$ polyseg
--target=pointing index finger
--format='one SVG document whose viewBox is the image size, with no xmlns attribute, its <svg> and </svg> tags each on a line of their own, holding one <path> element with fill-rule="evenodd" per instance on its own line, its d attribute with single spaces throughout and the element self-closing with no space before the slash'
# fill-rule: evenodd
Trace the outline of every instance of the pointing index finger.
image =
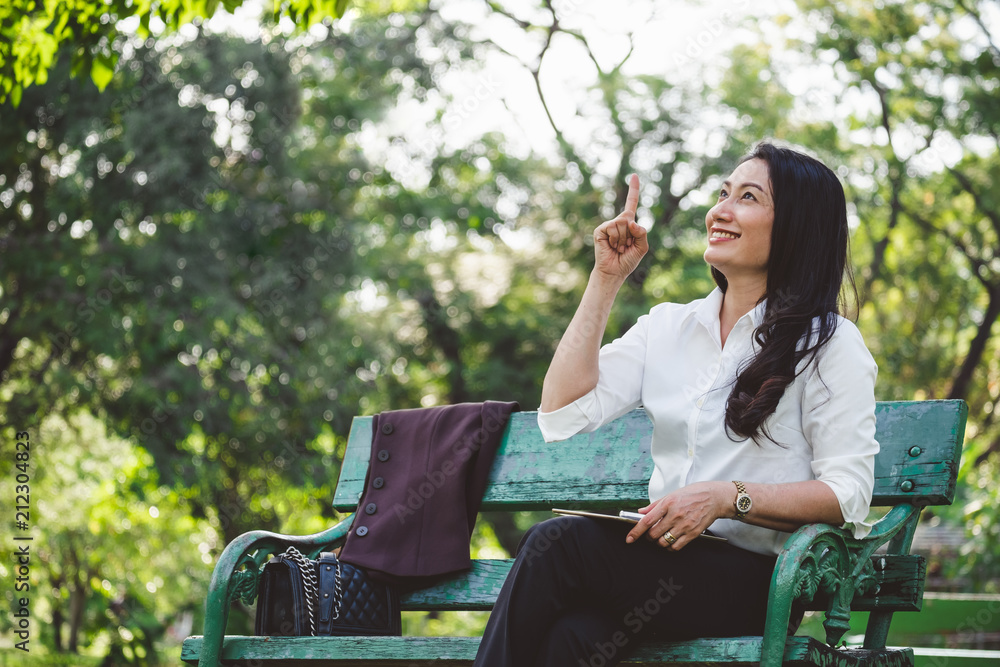
<svg viewBox="0 0 1000 667">
<path fill-rule="evenodd" d="M 636 221 L 636 213 L 639 197 L 639 179 L 637 174 L 634 173 L 629 176 L 629 185 L 624 212 L 632 221 Z"/>
</svg>

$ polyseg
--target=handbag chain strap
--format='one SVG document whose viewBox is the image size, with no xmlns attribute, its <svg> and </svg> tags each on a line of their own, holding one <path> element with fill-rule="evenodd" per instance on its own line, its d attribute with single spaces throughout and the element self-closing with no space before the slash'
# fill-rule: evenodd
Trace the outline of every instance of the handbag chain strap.
<svg viewBox="0 0 1000 667">
<path fill-rule="evenodd" d="M 343 598 L 343 594 L 341 585 L 342 579 L 342 575 L 340 559 L 336 558 L 336 569 L 334 599 L 333 620 L 337 620 L 339 619 Z"/>
<path fill-rule="evenodd" d="M 303 585 L 311 637 L 316 635 L 315 616 L 315 609 L 318 602 L 318 585 L 314 562 L 308 559 L 292 545 L 286 549 L 284 555 L 297 564 L 302 574 Z M 336 561 L 333 620 L 337 620 L 340 614 L 343 597 L 341 584 L 342 574 L 340 562 L 337 558 Z"/>
<path fill-rule="evenodd" d="M 310 636 L 316 636 L 315 623 L 315 607 L 317 599 L 317 581 L 315 569 L 313 563 L 294 547 L 290 546 L 286 550 L 284 555 L 297 564 L 299 567 L 302 577 L 306 607 L 310 631 Z"/>
</svg>

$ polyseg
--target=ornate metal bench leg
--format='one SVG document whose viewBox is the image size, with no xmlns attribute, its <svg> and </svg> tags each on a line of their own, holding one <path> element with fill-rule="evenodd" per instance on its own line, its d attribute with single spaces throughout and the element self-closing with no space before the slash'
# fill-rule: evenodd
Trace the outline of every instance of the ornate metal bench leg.
<svg viewBox="0 0 1000 667">
<path fill-rule="evenodd" d="M 854 582 L 848 579 L 841 579 L 836 582 L 836 588 L 833 593 L 830 607 L 826 613 L 823 625 L 826 632 L 826 641 L 829 646 L 836 646 L 850 627 L 850 607 L 854 594 L 852 585 Z"/>
</svg>

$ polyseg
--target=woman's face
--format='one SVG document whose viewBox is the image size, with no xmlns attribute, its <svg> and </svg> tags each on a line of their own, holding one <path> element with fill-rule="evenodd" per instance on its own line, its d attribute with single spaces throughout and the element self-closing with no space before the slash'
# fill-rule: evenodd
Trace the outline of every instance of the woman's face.
<svg viewBox="0 0 1000 667">
<path fill-rule="evenodd" d="M 720 190 L 717 203 L 706 214 L 706 225 L 708 233 L 708 246 L 704 255 L 705 261 L 724 275 L 730 286 L 748 281 L 762 281 L 766 287 L 767 268 L 774 215 L 774 209 L 767 163 L 757 158 L 743 162 L 735 169 Z"/>
</svg>

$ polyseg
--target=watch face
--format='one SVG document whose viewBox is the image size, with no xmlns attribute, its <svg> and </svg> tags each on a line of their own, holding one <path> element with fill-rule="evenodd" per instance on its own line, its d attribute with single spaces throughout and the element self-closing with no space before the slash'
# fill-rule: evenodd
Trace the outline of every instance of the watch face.
<svg viewBox="0 0 1000 667">
<path fill-rule="evenodd" d="M 736 505 L 738 511 L 742 512 L 746 512 L 750 510 L 752 503 L 751 498 L 747 495 L 740 495 L 737 500 Z"/>
</svg>

